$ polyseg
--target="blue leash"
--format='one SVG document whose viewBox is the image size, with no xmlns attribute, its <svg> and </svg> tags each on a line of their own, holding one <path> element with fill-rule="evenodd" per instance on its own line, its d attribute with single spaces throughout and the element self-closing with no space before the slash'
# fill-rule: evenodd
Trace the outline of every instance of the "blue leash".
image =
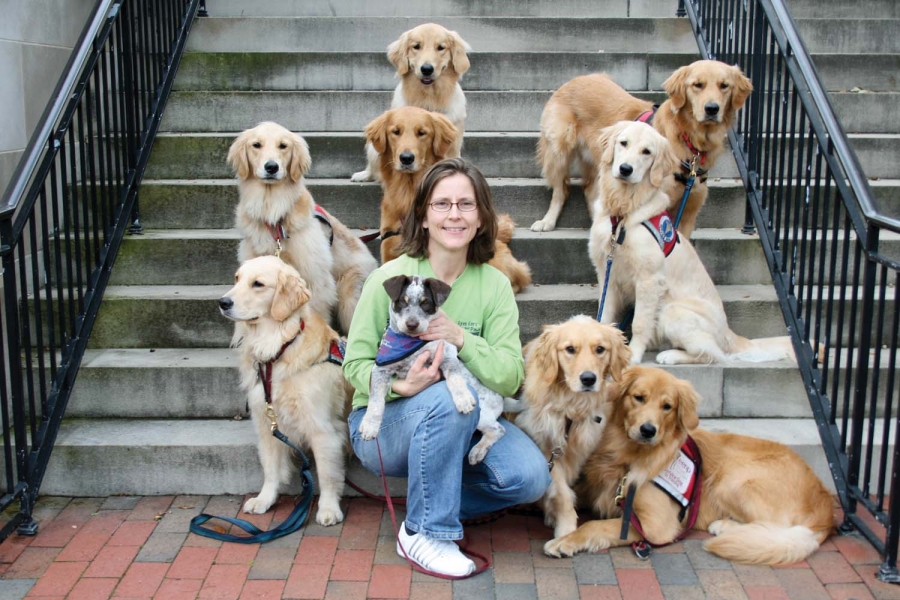
<svg viewBox="0 0 900 600">
<path fill-rule="evenodd" d="M 299 454 L 301 461 L 302 488 L 300 499 L 290 514 L 282 523 L 267 531 L 262 531 L 250 522 L 241 519 L 201 514 L 193 518 L 190 523 L 190 531 L 198 535 L 221 541 L 247 544 L 267 542 L 290 534 L 300 529 L 308 518 L 314 494 L 314 482 L 311 474 L 309 461 L 303 452 L 289 441 L 287 437 L 276 428 L 272 428 L 272 434 Z M 210 519 L 218 519 L 233 524 L 249 534 L 249 536 L 239 536 L 225 533 L 202 527 Z"/>
</svg>

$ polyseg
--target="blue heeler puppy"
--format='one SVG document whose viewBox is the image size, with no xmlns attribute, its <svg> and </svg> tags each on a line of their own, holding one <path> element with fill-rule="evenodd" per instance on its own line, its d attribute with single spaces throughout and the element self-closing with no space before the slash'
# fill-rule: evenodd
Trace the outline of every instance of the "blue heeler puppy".
<svg viewBox="0 0 900 600">
<path fill-rule="evenodd" d="M 372 373 L 368 408 L 359 428 L 362 438 L 369 440 L 377 436 L 383 416 L 386 398 L 390 390 L 392 375 L 404 379 L 420 352 L 428 350 L 433 358 L 439 344 L 444 344 L 443 358 L 440 368 L 459 412 L 465 414 L 474 410 L 476 401 L 469 388 L 476 390 L 480 407 L 480 415 L 477 427 L 483 437 L 470 451 L 468 458 L 470 464 L 474 465 L 482 461 L 488 451 L 505 433 L 505 428 L 496 421 L 503 409 L 504 399 L 500 394 L 484 386 L 458 359 L 456 346 L 443 340 L 428 342 L 414 337 L 427 331 L 429 324 L 449 295 L 451 287 L 438 279 L 399 275 L 386 280 L 383 285 L 391 300 L 389 325 L 383 337 Z"/>
</svg>

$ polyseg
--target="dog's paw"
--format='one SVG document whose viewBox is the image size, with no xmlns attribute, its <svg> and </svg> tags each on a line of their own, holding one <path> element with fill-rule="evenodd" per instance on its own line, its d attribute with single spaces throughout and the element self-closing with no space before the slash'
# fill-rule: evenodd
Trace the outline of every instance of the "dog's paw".
<svg viewBox="0 0 900 600">
<path fill-rule="evenodd" d="M 715 536 L 719 536 L 725 532 L 733 522 L 729 519 L 722 519 L 711 522 L 708 527 L 707 532 Z"/>
<path fill-rule="evenodd" d="M 659 353 L 656 358 L 656 363 L 664 365 L 673 365 L 678 364 L 678 351 L 674 350 L 667 350 Z"/>
<path fill-rule="evenodd" d="M 371 175 L 368 170 L 364 170 L 352 174 L 351 179 L 352 182 L 364 182 L 373 181 Z"/>
<path fill-rule="evenodd" d="M 466 390 L 466 394 L 462 394 L 458 397 L 454 395 L 453 400 L 458 411 L 462 414 L 467 414 L 473 411 L 476 405 L 476 401 L 473 395 Z"/>
<path fill-rule="evenodd" d="M 473 466 L 479 464 L 485 457 L 489 449 L 480 447 L 477 445 L 471 449 L 468 455 L 469 464 Z"/>
<path fill-rule="evenodd" d="M 260 496 L 249 499 L 245 502 L 242 509 L 244 513 L 253 514 L 262 514 L 268 511 L 274 502 L 274 500 L 268 501 Z"/>
<path fill-rule="evenodd" d="M 588 548 L 580 547 L 573 539 L 572 534 L 559 538 L 555 538 L 545 543 L 543 550 L 546 555 L 557 558 L 570 557 L 581 551 L 597 552 L 609 548 L 609 544 L 608 540 L 602 539 L 594 540 Z"/>
<path fill-rule="evenodd" d="M 563 537 L 573 532 L 577 529 L 577 522 L 567 522 L 567 523 L 560 521 L 554 528 L 554 539 L 558 539 Z"/>
<path fill-rule="evenodd" d="M 535 222 L 531 225 L 531 230 L 535 232 L 547 232 L 555 230 L 555 224 L 548 221 L 542 219 Z"/>
<path fill-rule="evenodd" d="M 344 515 L 339 507 L 326 507 L 320 505 L 317 511 L 316 518 L 317 523 L 323 526 L 331 526 L 343 521 Z"/>
<path fill-rule="evenodd" d="M 359 431 L 363 439 L 367 440 L 371 440 L 377 437 L 380 427 L 380 423 L 375 423 L 373 419 L 364 418 L 360 424 Z"/>
</svg>

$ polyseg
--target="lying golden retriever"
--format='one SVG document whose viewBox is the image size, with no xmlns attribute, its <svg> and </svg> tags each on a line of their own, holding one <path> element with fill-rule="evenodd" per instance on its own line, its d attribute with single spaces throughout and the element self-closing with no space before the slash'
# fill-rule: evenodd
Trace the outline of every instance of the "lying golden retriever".
<svg viewBox="0 0 900 600">
<path fill-rule="evenodd" d="M 381 205 L 381 219 L 380 223 L 382 264 L 398 257 L 400 224 L 412 208 L 416 185 L 430 167 L 448 156 L 448 150 L 458 134 L 452 123 L 443 115 L 414 107 L 402 107 L 387 111 L 368 124 L 365 131 L 367 142 L 378 152 L 379 166 L 384 194 Z M 514 258 L 507 245 L 513 235 L 515 225 L 508 215 L 500 215 L 495 255 L 488 263 L 508 275 L 515 294 L 531 283 L 531 272 L 527 264 Z"/>
<path fill-rule="evenodd" d="M 426 23 L 407 31 L 388 46 L 387 55 L 400 80 L 394 92 L 391 108 L 412 106 L 444 114 L 457 130 L 457 135 L 446 152 L 448 158 L 459 157 L 462 146 L 466 114 L 466 100 L 458 81 L 471 65 L 466 54 L 471 48 L 457 33 L 434 23 Z M 367 166 L 365 170 L 353 174 L 351 181 L 372 181 L 379 173 L 377 152 L 370 144 L 366 144 Z"/>
<path fill-rule="evenodd" d="M 546 542 L 544 552 L 552 556 L 570 556 L 582 551 L 594 552 L 644 539 L 653 544 L 666 544 L 681 536 L 692 510 L 684 509 L 654 479 L 673 464 L 689 434 L 694 439 L 702 460 L 699 507 L 693 529 L 707 530 L 717 536 L 704 542 L 705 549 L 728 560 L 754 564 L 789 564 L 805 559 L 827 539 L 833 528 L 833 504 L 830 494 L 803 458 L 782 444 L 741 435 L 713 433 L 698 428 L 697 394 L 689 383 L 659 369 L 635 366 L 627 369 L 612 399 L 613 405 L 600 445 L 584 466 L 584 478 L 578 492 L 591 500 L 594 511 L 610 518 L 586 522 L 572 533 Z M 641 537 L 633 524 L 629 526 L 626 540 L 621 540 L 622 510 L 616 500 L 618 486 L 624 481 L 624 490 L 635 484 L 633 510 L 644 533 Z"/>
<path fill-rule="evenodd" d="M 554 536 L 559 537 L 575 530 L 577 525 L 576 500 L 572 488 L 586 459 L 595 450 L 605 426 L 608 406 L 608 378 L 618 381 L 629 362 L 630 353 L 622 333 L 616 328 L 598 323 L 593 317 L 576 316 L 563 323 L 544 327 L 542 334 L 525 347 L 525 381 L 522 393 L 526 408 L 516 416 L 515 423 L 532 438 L 552 464 L 551 475 L 552 483 L 541 500 L 546 524 L 554 527 Z"/>
<path fill-rule="evenodd" d="M 363 243 L 333 216 L 316 206 L 302 179 L 312 166 L 307 141 L 274 122 L 264 122 L 239 134 L 229 149 L 227 159 L 236 172 L 239 180 L 240 199 L 236 212 L 236 226 L 242 237 L 238 252 L 238 260 L 242 262 L 258 256 L 275 254 L 281 246 L 280 257 L 296 268 L 309 286 L 312 296 L 310 307 L 330 324 L 336 308 L 340 330 L 347 332 L 364 282 L 369 273 L 377 267 L 377 262 Z"/>
<path fill-rule="evenodd" d="M 640 363 L 646 349 L 666 343 L 674 347 L 657 354 L 657 362 L 663 364 L 691 364 L 735 360 L 758 362 L 784 359 L 795 360 L 790 337 L 781 337 L 750 340 L 730 331 L 722 301 L 690 241 L 677 235 L 667 209 L 669 200 L 661 185 L 676 161 L 668 141 L 646 123 L 623 121 L 601 131 L 598 142 L 600 150 L 598 188 L 589 243 L 589 253 L 596 269 L 601 289 L 606 279 L 607 256 L 614 253 L 601 321 L 605 323 L 621 322 L 627 306 L 635 306 L 631 341 L 632 363 Z"/>
<path fill-rule="evenodd" d="M 568 194 L 569 165 L 576 158 L 580 161 L 585 197 L 590 211 L 596 196 L 597 163 L 600 155 L 596 143 L 600 130 L 622 120 L 634 120 L 644 113 L 653 109 L 652 103 L 633 97 L 604 74 L 593 74 L 574 78 L 558 89 L 549 100 L 542 113 L 538 155 L 544 177 L 552 191 L 551 203 L 545 217 L 532 225 L 532 231 L 553 231 Z M 712 168 L 723 149 L 726 135 L 736 112 L 743 106 L 752 89 L 751 81 L 737 67 L 716 61 L 702 60 L 677 69 L 662 85 L 669 96 L 652 118 L 652 126 L 669 141 L 681 163 L 688 166 L 696 157 L 700 174 L 695 180 L 678 229 L 689 239 L 699 212 L 707 197 L 706 171 Z M 672 171 L 675 177 L 667 177 L 664 186 L 669 202 L 669 210 L 676 212 L 684 193 L 687 173 L 682 166 L 676 165 Z"/>
<path fill-rule="evenodd" d="M 243 511 L 249 513 L 265 513 L 277 499 L 279 491 L 292 480 L 292 468 L 290 448 L 272 435 L 262 375 L 267 364 L 271 364 L 271 405 L 276 416 L 278 429 L 296 445 L 311 449 L 315 460 L 320 495 L 316 520 L 321 525 L 332 525 L 344 519 L 339 503 L 343 487 L 348 437 L 347 415 L 354 390 L 343 378 L 340 365 L 329 360 L 340 337 L 310 307 L 311 292 L 295 269 L 275 256 L 263 256 L 244 262 L 236 272 L 236 285 L 219 300 L 221 314 L 236 322 L 236 338 L 243 340 L 239 348 L 241 385 L 247 393 L 251 415 L 259 437 L 259 454 L 265 480 L 261 492 L 244 504 Z"/>
</svg>

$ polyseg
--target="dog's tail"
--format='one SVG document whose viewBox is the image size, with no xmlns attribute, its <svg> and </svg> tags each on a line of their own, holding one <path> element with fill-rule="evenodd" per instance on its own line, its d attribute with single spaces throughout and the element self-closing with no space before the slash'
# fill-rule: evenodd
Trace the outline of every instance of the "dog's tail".
<svg viewBox="0 0 900 600">
<path fill-rule="evenodd" d="M 804 559 L 817 549 L 822 542 L 827 538 L 829 531 L 816 532 L 806 526 L 798 525 L 788 527 L 764 522 L 753 522 L 746 524 L 730 521 L 721 534 L 704 542 L 704 548 L 711 553 L 729 560 L 749 564 L 772 565 L 781 565 L 795 563 Z"/>
<path fill-rule="evenodd" d="M 507 213 L 498 214 L 498 222 L 497 241 L 503 242 L 508 244 L 512 239 L 516 225 L 512 218 Z"/>
<path fill-rule="evenodd" d="M 746 362 L 763 362 L 787 359 L 796 364 L 796 356 L 789 336 L 754 339 L 748 339 L 732 333 L 734 339 L 730 345 L 730 359 Z"/>
</svg>

